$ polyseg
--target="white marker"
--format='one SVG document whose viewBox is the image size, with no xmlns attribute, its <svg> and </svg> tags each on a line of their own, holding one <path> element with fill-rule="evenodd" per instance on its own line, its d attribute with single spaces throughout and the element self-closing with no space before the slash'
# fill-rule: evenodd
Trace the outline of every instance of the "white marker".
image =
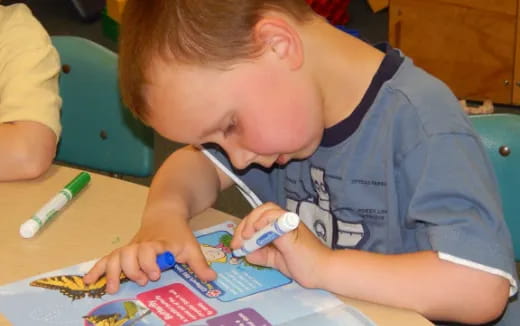
<svg viewBox="0 0 520 326">
<path fill-rule="evenodd" d="M 22 224 L 19 231 L 21 236 L 25 238 L 32 238 L 43 226 L 49 220 L 68 202 L 89 183 L 91 176 L 86 172 L 82 172 L 76 177 L 36 213 L 33 217 Z"/>
<path fill-rule="evenodd" d="M 233 256 L 237 257 L 241 257 L 251 253 L 252 252 L 267 245 L 279 237 L 297 228 L 299 224 L 300 220 L 299 216 L 296 214 L 288 211 L 257 232 L 249 239 L 245 240 L 242 247 L 233 251 Z"/>
</svg>

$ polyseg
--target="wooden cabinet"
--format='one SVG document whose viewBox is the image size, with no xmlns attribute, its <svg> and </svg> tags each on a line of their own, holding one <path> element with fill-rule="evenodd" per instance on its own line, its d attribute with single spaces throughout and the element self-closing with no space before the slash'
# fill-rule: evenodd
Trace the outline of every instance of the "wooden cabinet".
<svg viewBox="0 0 520 326">
<path fill-rule="evenodd" d="M 518 0 L 390 0 L 389 13 L 389 40 L 391 45 L 400 49 L 414 60 L 416 64 L 445 82 L 459 98 L 474 100 L 491 99 L 494 103 L 511 104 L 520 104 L 520 32 Z"/>
</svg>

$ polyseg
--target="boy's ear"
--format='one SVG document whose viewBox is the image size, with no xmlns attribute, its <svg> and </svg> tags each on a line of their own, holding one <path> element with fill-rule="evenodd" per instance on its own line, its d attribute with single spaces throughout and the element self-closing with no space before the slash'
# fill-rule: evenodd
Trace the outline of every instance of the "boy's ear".
<svg viewBox="0 0 520 326">
<path fill-rule="evenodd" d="M 289 69 L 296 69 L 300 68 L 303 62 L 303 45 L 297 30 L 286 21 L 280 18 L 264 17 L 256 25 L 254 31 L 254 38 L 262 48 L 263 52 L 267 51 L 271 51 L 281 60 L 285 60 L 289 65 Z"/>
</svg>

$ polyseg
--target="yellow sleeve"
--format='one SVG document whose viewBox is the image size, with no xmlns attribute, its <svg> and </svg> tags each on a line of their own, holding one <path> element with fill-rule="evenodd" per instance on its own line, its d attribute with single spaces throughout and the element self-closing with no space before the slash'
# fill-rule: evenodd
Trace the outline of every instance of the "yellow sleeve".
<svg viewBox="0 0 520 326">
<path fill-rule="evenodd" d="M 59 55 L 53 46 L 49 36 L 43 27 L 32 15 L 31 11 L 23 3 L 7 6 L 0 6 L 0 123 L 25 120 L 39 122 L 51 128 L 55 133 L 58 139 L 61 133 L 60 116 L 61 101 L 58 88 L 58 79 L 60 67 Z"/>
</svg>

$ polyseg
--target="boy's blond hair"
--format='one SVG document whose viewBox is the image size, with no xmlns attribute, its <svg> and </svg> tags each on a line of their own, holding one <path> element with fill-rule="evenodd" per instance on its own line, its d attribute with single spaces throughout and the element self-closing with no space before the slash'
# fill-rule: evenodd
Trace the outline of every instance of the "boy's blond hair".
<svg viewBox="0 0 520 326">
<path fill-rule="evenodd" d="M 126 3 L 121 26 L 119 57 L 119 76 L 122 99 L 126 106 L 139 118 L 146 122 L 148 114 L 148 109 L 142 92 L 143 86 L 147 82 L 146 77 L 150 62 L 159 55 L 166 61 L 172 59 L 176 62 L 189 64 L 214 65 L 224 67 L 240 59 L 253 58 L 259 54 L 260 48 L 254 41 L 252 36 L 253 28 L 267 10 L 278 11 L 300 22 L 307 20 L 314 13 L 305 0 L 137 0 L 130 0 Z"/>
</svg>

